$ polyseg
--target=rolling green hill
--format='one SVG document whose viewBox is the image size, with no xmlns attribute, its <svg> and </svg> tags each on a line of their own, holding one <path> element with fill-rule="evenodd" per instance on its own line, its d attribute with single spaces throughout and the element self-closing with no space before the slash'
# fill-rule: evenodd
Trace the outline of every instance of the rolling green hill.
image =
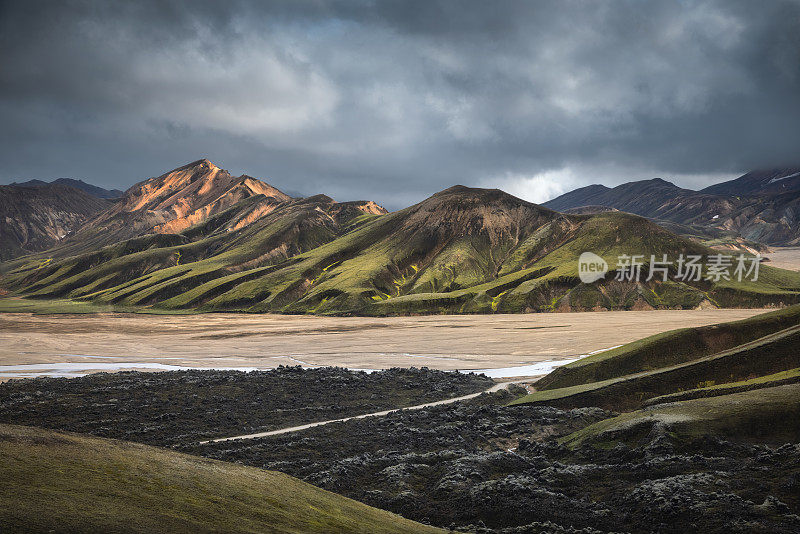
<svg viewBox="0 0 800 534">
<path fill-rule="evenodd" d="M 606 447 L 621 441 L 631 444 L 662 434 L 672 439 L 692 439 L 706 435 L 756 442 L 778 443 L 796 440 L 800 428 L 795 424 L 800 406 L 800 305 L 743 320 L 706 327 L 681 329 L 649 337 L 613 350 L 591 356 L 558 369 L 537 383 L 537 391 L 511 402 L 515 405 L 544 405 L 566 408 L 597 406 L 623 413 L 617 417 L 602 421 L 564 438 L 565 445 L 576 446 L 586 443 Z"/>
<path fill-rule="evenodd" d="M 0 486 L 0 530 L 34 532 L 140 532 L 365 533 L 427 533 L 444 532 L 320 489 L 281 473 L 186 455 L 143 445 L 13 425 L 0 425 L 0 477 L 5 483 Z"/>
<path fill-rule="evenodd" d="M 686 362 L 735 348 L 763 337 L 800 324 L 800 306 L 793 306 L 746 319 L 709 326 L 678 329 L 654 335 L 611 350 L 595 354 L 558 368 L 537 382 L 537 390 L 549 390 L 608 380 L 636 373 L 651 371 Z"/>
<path fill-rule="evenodd" d="M 688 440 L 710 436 L 723 437 L 732 440 L 753 443 L 779 445 L 796 441 L 800 431 L 800 384 L 795 383 L 723 395 L 676 402 L 662 403 L 607 419 L 584 428 L 562 439 L 562 443 L 572 448 L 585 444 L 606 448 L 614 447 L 618 442 L 633 445 L 651 440 L 660 433 L 667 435 L 674 440 Z"/>
<path fill-rule="evenodd" d="M 674 234 L 639 216 L 616 212 L 587 215 L 562 215 L 499 191 L 454 186 L 408 208 L 384 215 L 371 213 L 358 203 L 336 203 L 324 195 L 282 203 L 241 228 L 236 222 L 250 213 L 260 196 L 250 197 L 178 234 L 150 234 L 62 259 L 28 257 L 3 266 L 2 286 L 15 294 L 34 299 L 80 299 L 103 305 L 178 310 L 383 315 L 422 313 L 505 313 L 607 309 L 692 308 L 704 303 L 731 308 L 800 303 L 800 274 L 762 265 L 759 282 L 711 281 L 685 282 L 617 282 L 611 274 L 595 284 L 582 284 L 578 277 L 578 256 L 586 250 L 601 255 L 614 269 L 618 255 L 629 254 L 653 255 L 714 254 L 710 249 Z"/>
<path fill-rule="evenodd" d="M 707 384 L 738 382 L 754 377 L 767 375 L 800 367 L 800 324 L 784 330 L 709 356 L 646 372 L 627 375 L 602 381 L 549 390 L 538 391 L 526 397 L 524 402 L 528 404 L 545 404 L 563 408 L 572 408 L 584 406 L 595 406 L 615 410 L 627 410 L 641 407 L 645 401 L 657 396 L 687 390 Z"/>
</svg>

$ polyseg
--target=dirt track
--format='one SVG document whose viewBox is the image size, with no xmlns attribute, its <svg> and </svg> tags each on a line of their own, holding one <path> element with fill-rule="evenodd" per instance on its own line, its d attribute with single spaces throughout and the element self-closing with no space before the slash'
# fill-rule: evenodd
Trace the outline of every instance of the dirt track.
<svg viewBox="0 0 800 534">
<path fill-rule="evenodd" d="M 484 393 L 491 393 L 499 391 L 506 388 L 512 384 L 519 382 L 510 381 L 496 384 L 487 390 L 453 398 L 441 400 L 413 406 L 375 412 L 354 416 L 337 419 L 316 422 L 298 426 L 269 431 L 213 439 L 199 442 L 200 444 L 258 438 L 296 432 L 333 423 L 365 418 L 370 417 L 382 416 L 402 410 L 418 410 L 423 408 L 450 404 L 474 398 Z"/>
<path fill-rule="evenodd" d="M 182 316 L 163 316 L 123 314 L 37 316 L 28 314 L 0 314 L 0 366 L 7 365 L 80 362 L 87 368 L 92 364 L 123 362 L 134 368 L 141 363 L 197 367 L 248 367 L 269 368 L 281 365 L 336 365 L 353 368 L 372 369 L 394 367 L 426 366 L 439 369 L 482 369 L 525 365 L 547 360 L 568 358 L 625 343 L 655 333 L 681 327 L 707 324 L 749 317 L 763 310 L 713 310 L 642 311 L 478 316 L 437 316 L 382 318 L 331 318 L 302 316 L 214 314 Z"/>
</svg>

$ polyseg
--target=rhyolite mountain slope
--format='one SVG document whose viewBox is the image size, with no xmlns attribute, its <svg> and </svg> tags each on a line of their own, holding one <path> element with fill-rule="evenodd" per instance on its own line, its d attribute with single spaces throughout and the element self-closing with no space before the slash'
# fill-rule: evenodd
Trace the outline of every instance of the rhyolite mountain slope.
<svg viewBox="0 0 800 534">
<path fill-rule="evenodd" d="M 88 220 L 111 206 L 110 202 L 93 196 L 75 188 L 62 185 L 48 185 L 33 187 L 8 185 L 0 187 L 0 260 L 6 260 L 29 253 L 48 249 L 62 241 Z"/>
<path fill-rule="evenodd" d="M 695 228 L 687 234 L 702 233 L 710 241 L 723 235 L 730 241 L 749 241 L 771 245 L 794 245 L 800 243 L 800 190 L 794 187 L 793 168 L 766 172 L 750 173 L 738 179 L 699 191 L 685 189 L 659 178 L 626 183 L 612 188 L 600 185 L 592 185 L 574 190 L 545 203 L 547 207 L 560 211 L 576 210 L 585 206 L 603 206 L 644 216 L 659 222 L 664 221 Z"/>
<path fill-rule="evenodd" d="M 204 158 L 132 186 L 112 206 L 81 226 L 80 230 L 53 249 L 47 251 L 48 258 L 64 258 L 94 252 L 106 246 L 131 240 L 127 248 L 149 248 L 160 243 L 186 243 L 213 232 L 224 233 L 228 242 L 247 226 L 260 221 L 276 209 L 291 206 L 297 207 L 302 213 L 310 203 L 324 197 L 308 197 L 312 200 L 293 198 L 264 182 L 247 175 L 235 177 Z M 343 220 L 343 212 L 354 218 L 360 215 L 385 213 L 385 209 L 370 201 L 337 203 L 325 196 L 322 204 L 331 204 L 330 210 L 337 213 L 337 222 Z M 287 249 L 296 249 L 296 244 L 286 243 Z M 335 230 L 328 238 L 337 235 Z"/>
<path fill-rule="evenodd" d="M 117 203 L 86 226 L 75 240 L 98 239 L 107 244 L 149 233 L 166 234 L 175 234 L 226 210 L 244 199 L 260 195 L 262 201 L 251 207 L 250 217 L 254 219 L 272 210 L 276 206 L 292 199 L 288 195 L 261 181 L 246 175 L 235 177 L 204 158 L 183 166 L 157 177 L 146 180 L 129 188 Z"/>
<path fill-rule="evenodd" d="M 120 197 L 125 193 L 117 189 L 106 189 L 83 181 L 78 179 L 66 178 L 59 178 L 48 183 L 41 180 L 35 179 L 24 182 L 15 182 L 9 185 L 28 187 L 38 187 L 50 185 L 62 185 L 72 187 L 83 191 L 98 198 L 109 199 L 115 199 Z"/>
<path fill-rule="evenodd" d="M 383 315 L 418 313 L 472 313 L 685 307 L 707 304 L 726 306 L 780 305 L 800 301 L 800 274 L 763 267 L 758 283 L 712 282 L 616 282 L 611 275 L 596 284 L 583 284 L 577 276 L 578 258 L 583 251 L 595 251 L 615 267 L 617 257 L 624 254 L 660 255 L 711 254 L 711 250 L 693 241 L 678 236 L 641 217 L 621 212 L 567 216 L 498 191 L 454 186 L 406 209 L 386 214 L 370 213 L 371 203 L 339 204 L 322 195 L 278 204 L 249 225 L 236 228 L 240 215 L 249 213 L 264 197 L 246 198 L 225 211 L 179 233 L 146 235 L 41 266 L 29 261 L 6 266 L 2 285 L 17 294 L 33 298 L 72 298 L 126 307 L 145 306 L 167 310 L 182 310 Z"/>
</svg>

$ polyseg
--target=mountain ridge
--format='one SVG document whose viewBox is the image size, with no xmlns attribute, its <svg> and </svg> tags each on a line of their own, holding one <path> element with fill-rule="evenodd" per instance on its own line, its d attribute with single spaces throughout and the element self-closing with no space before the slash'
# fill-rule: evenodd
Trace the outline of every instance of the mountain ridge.
<svg viewBox="0 0 800 534">
<path fill-rule="evenodd" d="M 771 193 L 780 193 L 800 189 L 800 166 L 792 167 L 751 171 L 738 178 L 706 187 L 701 192 L 716 194 L 741 195 Z"/>
<path fill-rule="evenodd" d="M 159 176 L 147 179 L 131 186 L 113 206 L 82 227 L 71 241 L 80 251 L 80 241 L 86 241 L 94 247 L 110 244 L 150 233 L 163 234 L 174 234 L 200 223 L 250 197 L 261 196 L 262 200 L 249 215 L 251 221 L 270 211 L 278 204 L 290 201 L 292 198 L 266 183 L 245 175 L 236 178 L 204 158 L 178 167 Z"/>
<path fill-rule="evenodd" d="M 548 207 L 561 211 L 575 210 L 589 206 L 601 206 L 629 212 L 655 220 L 693 227 L 697 230 L 706 229 L 710 235 L 727 234 L 730 241 L 738 239 L 772 245 L 794 245 L 800 243 L 800 171 L 798 171 L 795 189 L 793 174 L 794 168 L 751 172 L 739 178 L 698 191 L 681 188 L 661 178 L 629 182 L 610 188 L 596 184 L 573 190 L 543 204 Z M 779 188 L 769 186 L 771 180 L 774 185 L 777 176 L 779 181 L 790 180 Z M 737 192 L 730 195 L 724 191 Z"/>
<path fill-rule="evenodd" d="M 48 182 L 37 179 L 29 180 L 25 182 L 14 182 L 8 185 L 24 187 L 39 187 L 49 185 L 66 185 L 83 191 L 95 197 L 106 199 L 113 199 L 121 197 L 125 192 L 117 189 L 107 189 L 91 184 L 87 183 L 80 179 L 64 178 L 59 178 Z"/>
<path fill-rule="evenodd" d="M 645 258 L 644 270 L 650 257 L 693 255 L 709 258 L 717 252 L 701 243 L 675 234 L 656 222 L 687 219 L 695 228 L 705 223 L 709 210 L 726 214 L 721 228 L 737 217 L 754 218 L 729 198 L 682 189 L 660 178 L 613 187 L 591 186 L 567 195 L 591 199 L 594 208 L 567 214 L 517 198 L 500 190 L 454 185 L 414 205 L 389 213 L 372 201 L 336 202 L 324 194 L 296 199 L 249 175 L 234 176 L 203 158 L 131 186 L 125 195 L 53 250 L 0 265 L 3 287 L 19 296 L 43 299 L 77 299 L 107 305 L 177 310 L 376 315 L 431 313 L 482 313 L 616 309 L 687 308 L 702 306 L 777 306 L 800 302 L 800 274 L 764 266 L 757 283 L 717 280 L 629 280 L 610 275 L 592 284 L 582 282 L 578 274 L 578 257 L 590 250 L 611 265 L 621 257 L 635 255 Z M 599 208 L 622 192 L 618 211 Z M 628 213 L 635 209 L 655 212 L 654 220 Z M 782 194 L 789 209 L 794 193 Z M 773 237 L 781 229 L 769 227 Z"/>
<path fill-rule="evenodd" d="M 260 195 L 250 197 L 179 234 L 149 234 L 42 266 L 29 260 L 13 264 L 6 272 L 4 286 L 20 296 L 43 299 L 66 298 L 122 306 L 177 310 L 376 315 L 399 315 L 423 313 L 516 313 L 532 311 L 560 311 L 698 307 L 705 302 L 721 306 L 781 305 L 800 301 L 800 274 L 764 267 L 758 284 L 736 284 L 732 282 L 617 281 L 611 276 L 594 284 L 583 284 L 578 276 L 578 256 L 591 250 L 610 263 L 624 254 L 654 255 L 712 254 L 713 250 L 669 232 L 645 218 L 621 212 L 568 216 L 497 190 L 453 186 L 407 208 L 390 213 L 369 213 L 369 205 L 342 205 L 323 195 L 281 203 L 245 227 L 235 228 L 237 221 L 266 199 Z"/>
</svg>

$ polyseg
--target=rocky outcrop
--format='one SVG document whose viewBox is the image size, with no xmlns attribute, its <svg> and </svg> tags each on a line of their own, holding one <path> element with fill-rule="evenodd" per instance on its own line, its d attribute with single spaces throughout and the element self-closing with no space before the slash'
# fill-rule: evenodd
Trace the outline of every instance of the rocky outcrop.
<svg viewBox="0 0 800 534">
<path fill-rule="evenodd" d="M 262 194 L 267 205 L 276 205 L 292 200 L 289 196 L 268 184 L 247 175 L 232 177 L 228 171 L 221 169 L 205 158 L 183 166 L 157 177 L 140 182 L 127 190 L 119 202 L 95 221 L 95 231 L 102 230 L 115 241 L 147 233 L 178 233 L 230 208 L 242 200 Z"/>
<path fill-rule="evenodd" d="M 184 447 L 187 452 L 287 472 L 323 488 L 402 515 L 456 531 L 489 534 L 640 532 L 797 532 L 800 527 L 798 491 L 800 487 L 800 444 L 789 444 L 778 448 L 726 441 L 709 435 L 689 442 L 674 440 L 666 433 L 656 431 L 634 447 L 568 449 L 552 439 L 610 415 L 597 407 L 563 411 L 549 407 L 510 407 L 500 405 L 508 400 L 500 396 L 493 404 L 488 395 L 472 401 L 315 428 L 302 432 L 253 440 Z"/>
</svg>

